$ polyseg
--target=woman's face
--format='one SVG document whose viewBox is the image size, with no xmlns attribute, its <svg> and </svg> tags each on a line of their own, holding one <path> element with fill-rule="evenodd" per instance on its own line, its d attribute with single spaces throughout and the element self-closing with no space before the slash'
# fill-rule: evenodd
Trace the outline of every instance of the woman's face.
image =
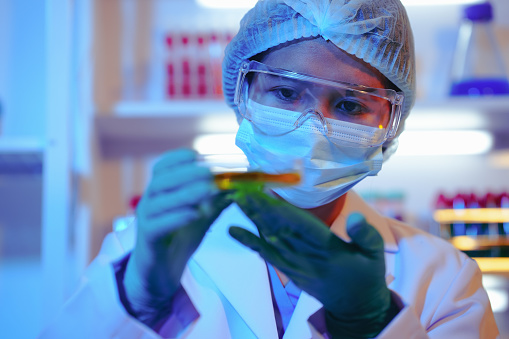
<svg viewBox="0 0 509 339">
<path fill-rule="evenodd" d="M 255 77 L 250 89 L 251 97 L 261 104 L 299 112 L 311 107 L 319 111 L 326 117 L 357 123 L 374 127 L 384 126 L 389 122 L 390 108 L 389 102 L 382 99 L 366 100 L 364 95 L 361 101 L 354 92 L 331 90 L 324 86 L 308 86 L 302 82 L 299 87 L 295 82 L 276 77 L 260 74 Z M 384 88 L 385 78 L 379 71 L 363 61 L 342 51 L 333 44 L 320 38 L 309 40 L 303 40 L 273 49 L 266 54 L 260 61 L 269 66 L 331 80 L 375 88 Z M 370 119 L 377 123 L 370 123 Z"/>
</svg>

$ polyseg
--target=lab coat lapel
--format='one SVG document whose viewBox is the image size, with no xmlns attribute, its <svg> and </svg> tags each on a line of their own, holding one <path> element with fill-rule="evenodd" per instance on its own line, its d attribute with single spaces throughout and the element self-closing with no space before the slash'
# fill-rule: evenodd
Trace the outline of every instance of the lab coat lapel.
<svg viewBox="0 0 509 339">
<path fill-rule="evenodd" d="M 257 229 L 236 204 L 232 204 L 216 221 L 212 226 L 194 256 L 194 260 L 206 273 L 216 285 L 218 289 L 230 303 L 247 325 L 258 338 L 277 338 L 277 331 L 275 320 L 270 287 L 265 263 L 257 253 L 252 251 L 236 241 L 228 233 L 228 228 L 233 225 L 242 227 L 258 235 Z"/>
<path fill-rule="evenodd" d="M 384 242 L 384 246 L 386 270 L 386 282 L 388 286 L 395 280 L 394 270 L 395 266 L 396 255 L 399 250 L 399 248 L 395 238 L 390 228 L 389 219 L 381 215 L 364 201 L 356 192 L 351 190 L 347 194 L 344 206 L 340 214 L 332 224 L 331 229 L 334 233 L 344 240 L 349 242 L 350 239 L 346 231 L 346 218 L 353 212 L 359 212 L 363 214 L 369 224 L 376 228 L 382 237 Z"/>
<path fill-rule="evenodd" d="M 285 339 L 300 339 L 298 338 L 306 339 L 313 338 L 313 336 L 308 320 L 311 316 L 321 308 L 322 308 L 322 304 L 317 300 L 313 297 L 308 294 L 304 291 L 302 291 L 288 326 L 283 337 Z"/>
</svg>

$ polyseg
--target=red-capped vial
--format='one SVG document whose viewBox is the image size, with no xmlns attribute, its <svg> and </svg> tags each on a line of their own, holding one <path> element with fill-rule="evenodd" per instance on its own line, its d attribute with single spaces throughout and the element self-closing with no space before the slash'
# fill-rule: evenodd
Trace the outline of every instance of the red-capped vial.
<svg viewBox="0 0 509 339">
<path fill-rule="evenodd" d="M 509 208 L 509 193 L 507 192 L 502 192 L 499 196 L 498 202 L 499 200 L 499 204 L 498 206 L 502 208 Z"/>
<path fill-rule="evenodd" d="M 445 196 L 445 194 L 441 193 L 437 197 L 435 205 L 435 209 L 447 209 L 452 207 L 452 201 Z"/>
<path fill-rule="evenodd" d="M 484 206 L 482 207 L 489 208 L 497 208 L 497 196 L 494 194 L 490 192 L 489 192 L 485 195 L 484 200 Z"/>
<path fill-rule="evenodd" d="M 478 208 L 480 207 L 479 200 L 475 193 L 470 193 L 472 194 L 467 195 L 466 200 L 466 207 L 469 208 Z"/>
<path fill-rule="evenodd" d="M 170 35 L 169 34 L 166 38 L 166 44 L 168 48 L 172 49 L 173 47 L 173 37 Z"/>
<path fill-rule="evenodd" d="M 142 196 L 140 195 L 136 195 L 132 197 L 129 202 L 129 206 L 132 211 L 135 211 L 139 202 L 140 201 Z"/>
<path fill-rule="evenodd" d="M 460 193 L 459 193 L 453 198 L 452 205 L 453 209 L 462 209 L 466 208 L 466 202 L 465 195 Z"/>
</svg>

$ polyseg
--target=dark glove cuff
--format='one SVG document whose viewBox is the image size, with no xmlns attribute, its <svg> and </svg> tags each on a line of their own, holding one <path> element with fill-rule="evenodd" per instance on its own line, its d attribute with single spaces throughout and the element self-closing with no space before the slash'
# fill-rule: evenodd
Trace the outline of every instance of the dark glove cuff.
<svg viewBox="0 0 509 339">
<path fill-rule="evenodd" d="M 347 339 L 354 338 L 373 338 L 377 336 L 392 320 L 399 312 L 401 308 L 391 292 L 390 304 L 385 312 L 380 312 L 380 314 L 374 317 L 370 318 L 361 317 L 357 318 L 339 318 L 326 310 L 325 315 L 325 319 L 327 330 L 331 338 L 343 338 Z"/>
<path fill-rule="evenodd" d="M 113 264 L 117 286 L 118 296 L 124 308 L 127 312 L 129 314 L 153 329 L 157 331 L 171 313 L 171 308 L 172 304 L 171 300 L 165 300 L 152 309 L 157 310 L 154 314 L 138 314 L 133 308 L 127 297 L 123 282 L 127 264 L 130 257 L 130 253 L 120 260 L 114 263 Z"/>
</svg>

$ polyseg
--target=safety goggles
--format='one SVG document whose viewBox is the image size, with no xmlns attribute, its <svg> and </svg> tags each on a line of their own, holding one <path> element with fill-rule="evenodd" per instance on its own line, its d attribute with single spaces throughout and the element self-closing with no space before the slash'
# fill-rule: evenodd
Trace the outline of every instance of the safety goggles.
<svg viewBox="0 0 509 339">
<path fill-rule="evenodd" d="M 248 61 L 243 63 L 239 71 L 234 99 L 241 115 L 267 134 L 282 134 L 291 132 L 310 123 L 314 126 L 318 126 L 324 135 L 331 135 L 336 125 L 342 125 L 341 132 L 346 140 L 351 139 L 350 132 L 355 139 L 359 131 L 373 131 L 367 146 L 377 146 L 395 136 L 400 120 L 402 103 L 404 98 L 403 93 L 388 89 L 373 88 L 315 77 L 282 69 L 270 67 L 257 61 Z M 272 115 L 269 119 L 264 117 L 265 112 L 277 112 L 277 119 Z M 265 109 L 251 109 L 252 106 L 267 108 Z"/>
</svg>

